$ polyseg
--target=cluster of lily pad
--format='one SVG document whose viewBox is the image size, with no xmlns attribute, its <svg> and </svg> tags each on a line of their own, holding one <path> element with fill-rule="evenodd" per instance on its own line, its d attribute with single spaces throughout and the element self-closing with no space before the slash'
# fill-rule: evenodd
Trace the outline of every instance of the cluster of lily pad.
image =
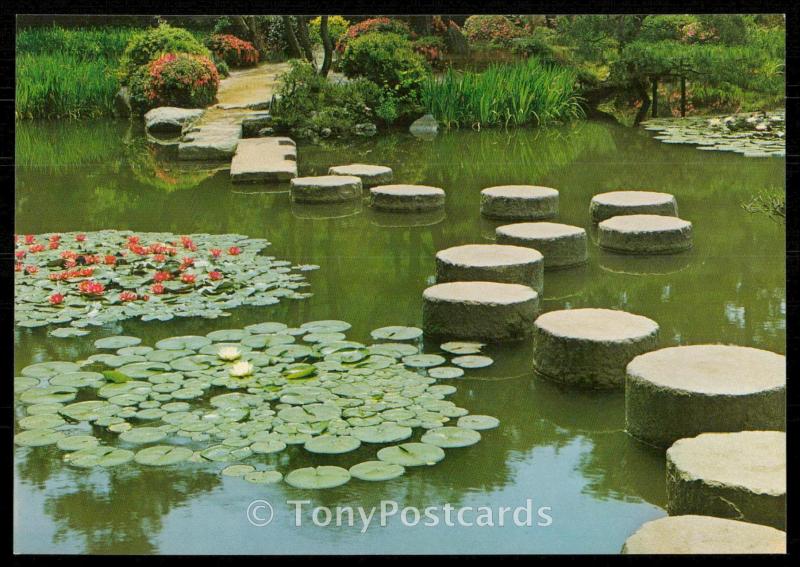
<svg viewBox="0 0 800 567">
<path fill-rule="evenodd" d="M 654 138 L 666 143 L 675 144 L 695 144 L 700 150 L 723 151 L 731 151 L 740 153 L 747 157 L 785 157 L 785 116 L 782 111 L 760 115 L 734 115 L 722 118 L 692 117 L 677 119 L 651 119 L 643 124 L 645 129 L 659 132 Z"/>
<path fill-rule="evenodd" d="M 15 321 L 19 327 L 39 327 L 48 325 L 69 324 L 49 331 L 53 337 L 67 337 L 87 335 L 89 326 L 98 326 L 130 318 L 165 321 L 177 317 L 197 317 L 214 318 L 228 314 L 225 310 L 245 305 L 262 306 L 278 303 L 281 297 L 300 299 L 311 295 L 298 290 L 308 285 L 301 272 L 317 268 L 310 265 L 297 265 L 259 253 L 268 245 L 268 241 L 236 234 L 207 234 L 177 235 L 169 233 L 134 233 L 130 231 L 105 230 L 94 232 L 15 236 Z"/>
<path fill-rule="evenodd" d="M 451 342 L 441 345 L 441 354 L 422 354 L 420 347 L 421 330 L 413 327 L 384 327 L 371 332 L 375 343 L 368 345 L 346 339 L 350 323 L 328 319 L 306 323 L 294 329 L 276 321 L 254 324 L 241 329 L 216 330 L 204 336 L 180 336 L 163 339 L 148 347 L 136 336 L 112 336 L 94 341 L 99 352 L 83 360 L 41 362 L 25 367 L 15 379 L 15 391 L 25 411 L 18 423 L 15 444 L 30 447 L 54 445 L 64 452 L 63 461 L 75 467 L 112 467 L 133 461 L 146 467 L 191 463 L 225 463 L 222 475 L 239 477 L 256 484 L 282 481 L 283 473 L 261 463 L 248 464 L 241 461 L 280 452 L 294 445 L 318 455 L 336 455 L 356 450 L 363 445 L 384 445 L 373 458 L 346 469 L 333 464 L 295 469 L 287 473 L 284 481 L 297 488 L 330 488 L 355 478 L 370 481 L 387 480 L 402 475 L 407 467 L 432 465 L 444 459 L 444 449 L 469 446 L 481 440 L 480 430 L 496 428 L 500 422 L 492 416 L 473 415 L 445 398 L 457 391 L 454 386 L 437 382 L 462 376 L 465 369 L 492 365 L 492 359 L 481 354 L 482 343 Z M 415 429 L 424 431 L 418 441 L 411 441 Z"/>
</svg>

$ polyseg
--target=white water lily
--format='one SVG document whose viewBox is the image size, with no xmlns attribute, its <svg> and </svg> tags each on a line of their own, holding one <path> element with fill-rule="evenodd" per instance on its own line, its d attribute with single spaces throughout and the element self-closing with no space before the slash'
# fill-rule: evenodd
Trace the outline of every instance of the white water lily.
<svg viewBox="0 0 800 567">
<path fill-rule="evenodd" d="M 228 361 L 233 361 L 238 359 L 241 355 L 241 351 L 237 347 L 233 346 L 229 346 L 225 347 L 221 347 L 218 351 L 218 356 L 221 360 Z"/>
<path fill-rule="evenodd" d="M 246 361 L 239 361 L 232 365 L 228 373 L 233 377 L 244 377 L 248 376 L 252 374 L 254 370 L 254 366 L 250 362 Z"/>
</svg>

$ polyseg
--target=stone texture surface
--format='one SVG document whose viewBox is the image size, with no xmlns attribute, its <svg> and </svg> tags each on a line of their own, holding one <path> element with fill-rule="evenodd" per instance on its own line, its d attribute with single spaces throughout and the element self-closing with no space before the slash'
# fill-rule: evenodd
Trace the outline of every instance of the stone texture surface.
<svg viewBox="0 0 800 567">
<path fill-rule="evenodd" d="M 486 188 L 481 191 L 481 214 L 489 218 L 516 220 L 540 220 L 553 218 L 558 215 L 559 192 L 555 189 L 529 185 L 509 185 Z"/>
<path fill-rule="evenodd" d="M 532 248 L 542 253 L 544 257 L 544 266 L 546 270 L 565 268 L 583 264 L 588 260 L 586 231 L 582 228 L 565 224 L 546 222 L 529 222 L 501 226 L 496 229 L 496 240 L 498 244 L 507 244 Z"/>
<path fill-rule="evenodd" d="M 778 431 L 742 431 L 734 433 L 705 433 L 696 437 L 678 440 L 667 451 L 667 509 L 670 515 L 701 514 L 740 520 L 785 529 L 786 519 L 786 434 Z"/>
<path fill-rule="evenodd" d="M 601 221 L 598 226 L 598 243 L 602 248 L 615 252 L 629 254 L 666 254 L 675 253 L 687 250 L 692 247 L 692 223 L 675 217 L 647 214 L 617 216 Z"/>
<path fill-rule="evenodd" d="M 695 345 L 665 348 L 638 356 L 628 364 L 625 391 L 626 430 L 632 435 L 650 444 L 665 447 L 681 438 L 694 436 L 707 432 L 732 432 L 746 430 L 781 430 L 785 428 L 785 407 L 786 357 L 771 352 L 747 347 L 720 345 Z"/>
<path fill-rule="evenodd" d="M 657 323 L 645 317 L 617 310 L 587 308 L 555 311 L 544 314 L 537 319 L 534 325 L 534 363 L 536 370 L 546 377 L 556 381 L 584 387 L 602 389 L 623 387 L 626 366 L 635 357 L 656 348 L 659 328 Z"/>
<path fill-rule="evenodd" d="M 240 140 L 231 163 L 230 173 L 232 181 L 237 183 L 252 182 L 276 182 L 289 181 L 297 176 L 296 148 L 293 141 L 289 138 L 281 137 L 267 137 L 263 138 L 249 138 Z"/>
<path fill-rule="evenodd" d="M 436 187 L 421 185 L 408 185 L 396 184 L 394 185 L 381 185 L 370 189 L 370 205 L 379 210 L 401 212 L 413 212 L 433 210 L 443 207 L 445 202 L 445 193 L 443 189 Z"/>
<path fill-rule="evenodd" d="M 209 121 L 186 132 L 178 146 L 178 158 L 182 160 L 195 160 L 202 161 L 227 160 L 232 159 L 241 136 L 241 121 L 233 117 L 222 117 L 217 120 Z"/>
<path fill-rule="evenodd" d="M 541 293 L 543 286 L 543 257 L 541 253 L 533 249 L 517 246 L 493 244 L 471 244 L 453 247 L 437 252 L 436 257 L 436 275 L 438 283 L 462 281 L 491 281 L 526 285 Z"/>
<path fill-rule="evenodd" d="M 683 515 L 661 518 L 645 523 L 631 536 L 626 540 L 621 552 L 626 554 L 786 554 L 786 533 L 771 527 L 727 519 L 697 515 Z"/>
<path fill-rule="evenodd" d="M 272 115 L 268 112 L 254 112 L 242 119 L 242 136 L 245 138 L 252 138 L 259 137 L 259 132 L 270 126 L 272 122 Z"/>
<path fill-rule="evenodd" d="M 157 133 L 170 133 L 179 134 L 185 125 L 199 118 L 204 113 L 204 109 L 189 109 L 174 107 L 158 107 L 150 110 L 144 114 L 145 128 L 147 131 Z"/>
<path fill-rule="evenodd" d="M 362 194 L 362 184 L 359 177 L 339 175 L 326 175 L 328 176 L 298 177 L 291 180 L 291 193 L 293 201 L 311 203 L 329 203 L 342 202 L 355 199 L 360 199 Z"/>
<path fill-rule="evenodd" d="M 521 285 L 492 282 L 451 282 L 432 286 L 423 291 L 423 326 L 426 334 L 434 336 L 495 341 L 517 340 L 529 336 L 538 310 L 538 294 L 530 287 Z"/>
<path fill-rule="evenodd" d="M 389 183 L 392 181 L 393 173 L 391 168 L 384 166 L 364 164 L 350 164 L 346 165 L 330 167 L 328 173 L 330 175 L 335 175 L 354 176 L 360 178 L 363 186 L 371 186 Z"/>
<path fill-rule="evenodd" d="M 426 114 L 413 122 L 409 128 L 411 134 L 419 137 L 428 138 L 434 137 L 438 132 L 439 124 L 432 114 Z"/>
<path fill-rule="evenodd" d="M 678 216 L 677 203 L 672 194 L 650 191 L 614 191 L 596 195 L 591 199 L 590 208 L 592 218 L 596 223 L 615 216 L 635 214 L 650 214 L 672 216 Z"/>
</svg>

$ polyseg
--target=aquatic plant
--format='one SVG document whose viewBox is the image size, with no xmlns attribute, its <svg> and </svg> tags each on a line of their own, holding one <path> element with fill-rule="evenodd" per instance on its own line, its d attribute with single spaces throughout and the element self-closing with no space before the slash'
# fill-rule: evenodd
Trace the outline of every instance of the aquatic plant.
<svg viewBox="0 0 800 567">
<path fill-rule="evenodd" d="M 576 88 L 576 73 L 572 69 L 543 64 L 537 58 L 531 58 L 515 64 L 494 65 L 480 73 L 455 71 L 449 68 L 441 78 L 429 77 L 422 87 L 422 102 L 427 110 L 448 127 L 455 126 L 469 126 L 479 128 L 490 126 L 518 126 L 529 125 L 538 126 L 580 118 L 583 114 Z"/>
<path fill-rule="evenodd" d="M 750 213 L 756 213 L 767 214 L 772 218 L 785 224 L 786 212 L 786 198 L 785 191 L 781 188 L 771 188 L 759 191 L 749 202 L 742 203 L 742 208 Z"/>
</svg>

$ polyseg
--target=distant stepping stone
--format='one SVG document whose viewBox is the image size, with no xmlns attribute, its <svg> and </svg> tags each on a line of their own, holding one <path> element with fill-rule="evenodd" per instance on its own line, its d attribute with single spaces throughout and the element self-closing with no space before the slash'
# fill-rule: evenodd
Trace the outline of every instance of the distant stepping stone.
<svg viewBox="0 0 800 567">
<path fill-rule="evenodd" d="M 546 377 L 559 382 L 584 387 L 600 389 L 621 388 L 624 384 L 626 367 L 633 358 L 656 348 L 659 326 L 649 318 L 619 310 L 587 308 L 553 311 L 542 315 L 536 319 L 534 326 L 534 365 L 537 371 Z"/>
<path fill-rule="evenodd" d="M 423 291 L 423 326 L 426 334 L 434 336 L 491 341 L 504 341 L 521 339 L 529 336 L 538 311 L 539 301 L 537 292 L 525 285 L 477 281 L 475 282 L 453 282 L 434 285 Z"/>
<path fill-rule="evenodd" d="M 643 191 L 614 191 L 595 195 L 591 200 L 590 205 L 591 216 L 594 222 L 599 222 L 615 216 L 625 215 L 648 214 L 670 216 L 678 216 L 677 203 L 673 195 L 661 192 Z"/>
<path fill-rule="evenodd" d="M 785 529 L 786 521 L 786 434 L 778 431 L 742 431 L 734 433 L 705 433 L 696 437 L 679 440 L 667 450 L 667 510 L 670 515 L 699 514 L 735 519 Z"/>
<path fill-rule="evenodd" d="M 496 235 L 497 243 L 528 247 L 537 250 L 543 254 L 545 269 L 567 268 L 585 263 L 587 259 L 587 238 L 586 231 L 582 228 L 565 224 L 546 222 L 529 222 L 501 226 L 496 229 Z"/>
<path fill-rule="evenodd" d="M 443 207 L 445 202 L 445 193 L 443 189 L 436 187 L 421 185 L 412 185 L 394 184 L 392 185 L 380 185 L 370 189 L 370 204 L 374 209 L 396 212 L 416 212 L 433 210 Z"/>
<path fill-rule="evenodd" d="M 328 171 L 329 175 L 355 176 L 361 179 L 362 183 L 365 187 L 390 183 L 393 178 L 393 172 L 391 168 L 385 166 L 362 164 L 351 164 L 346 165 L 330 167 Z"/>
<path fill-rule="evenodd" d="M 625 391 L 626 430 L 632 435 L 651 444 L 664 447 L 683 437 L 692 437 L 704 432 L 732 432 L 746 430 L 782 430 L 785 426 L 785 412 L 786 360 L 784 356 L 755 348 L 727 345 L 694 345 L 665 348 L 637 356 L 628 364 Z"/>
<path fill-rule="evenodd" d="M 526 247 L 494 244 L 472 244 L 453 247 L 436 252 L 436 278 L 439 283 L 463 281 L 488 281 L 519 284 L 529 286 L 540 293 L 543 287 L 543 255 L 537 251 Z"/>
<path fill-rule="evenodd" d="M 340 175 L 326 175 L 328 176 L 300 177 L 291 179 L 291 196 L 294 201 L 304 203 L 337 203 L 362 198 L 362 183 L 359 177 Z"/>
<path fill-rule="evenodd" d="M 766 526 L 745 522 L 708 516 L 694 515 L 664 517 L 645 523 L 631 536 L 627 539 L 622 549 L 622 554 L 695 554 L 699 555 L 716 554 L 724 555 L 757 554 L 786 554 L 786 532 Z"/>
<path fill-rule="evenodd" d="M 558 214 L 559 192 L 555 189 L 530 185 L 509 185 L 486 188 L 481 191 L 481 214 L 487 217 L 497 219 L 522 220 L 541 220 L 555 218 Z"/>
<path fill-rule="evenodd" d="M 598 244 L 604 249 L 623 254 L 670 254 L 684 251 L 692 248 L 692 223 L 688 221 L 674 217 L 649 214 L 637 214 L 612 217 L 600 222 L 598 226 Z"/>
</svg>

